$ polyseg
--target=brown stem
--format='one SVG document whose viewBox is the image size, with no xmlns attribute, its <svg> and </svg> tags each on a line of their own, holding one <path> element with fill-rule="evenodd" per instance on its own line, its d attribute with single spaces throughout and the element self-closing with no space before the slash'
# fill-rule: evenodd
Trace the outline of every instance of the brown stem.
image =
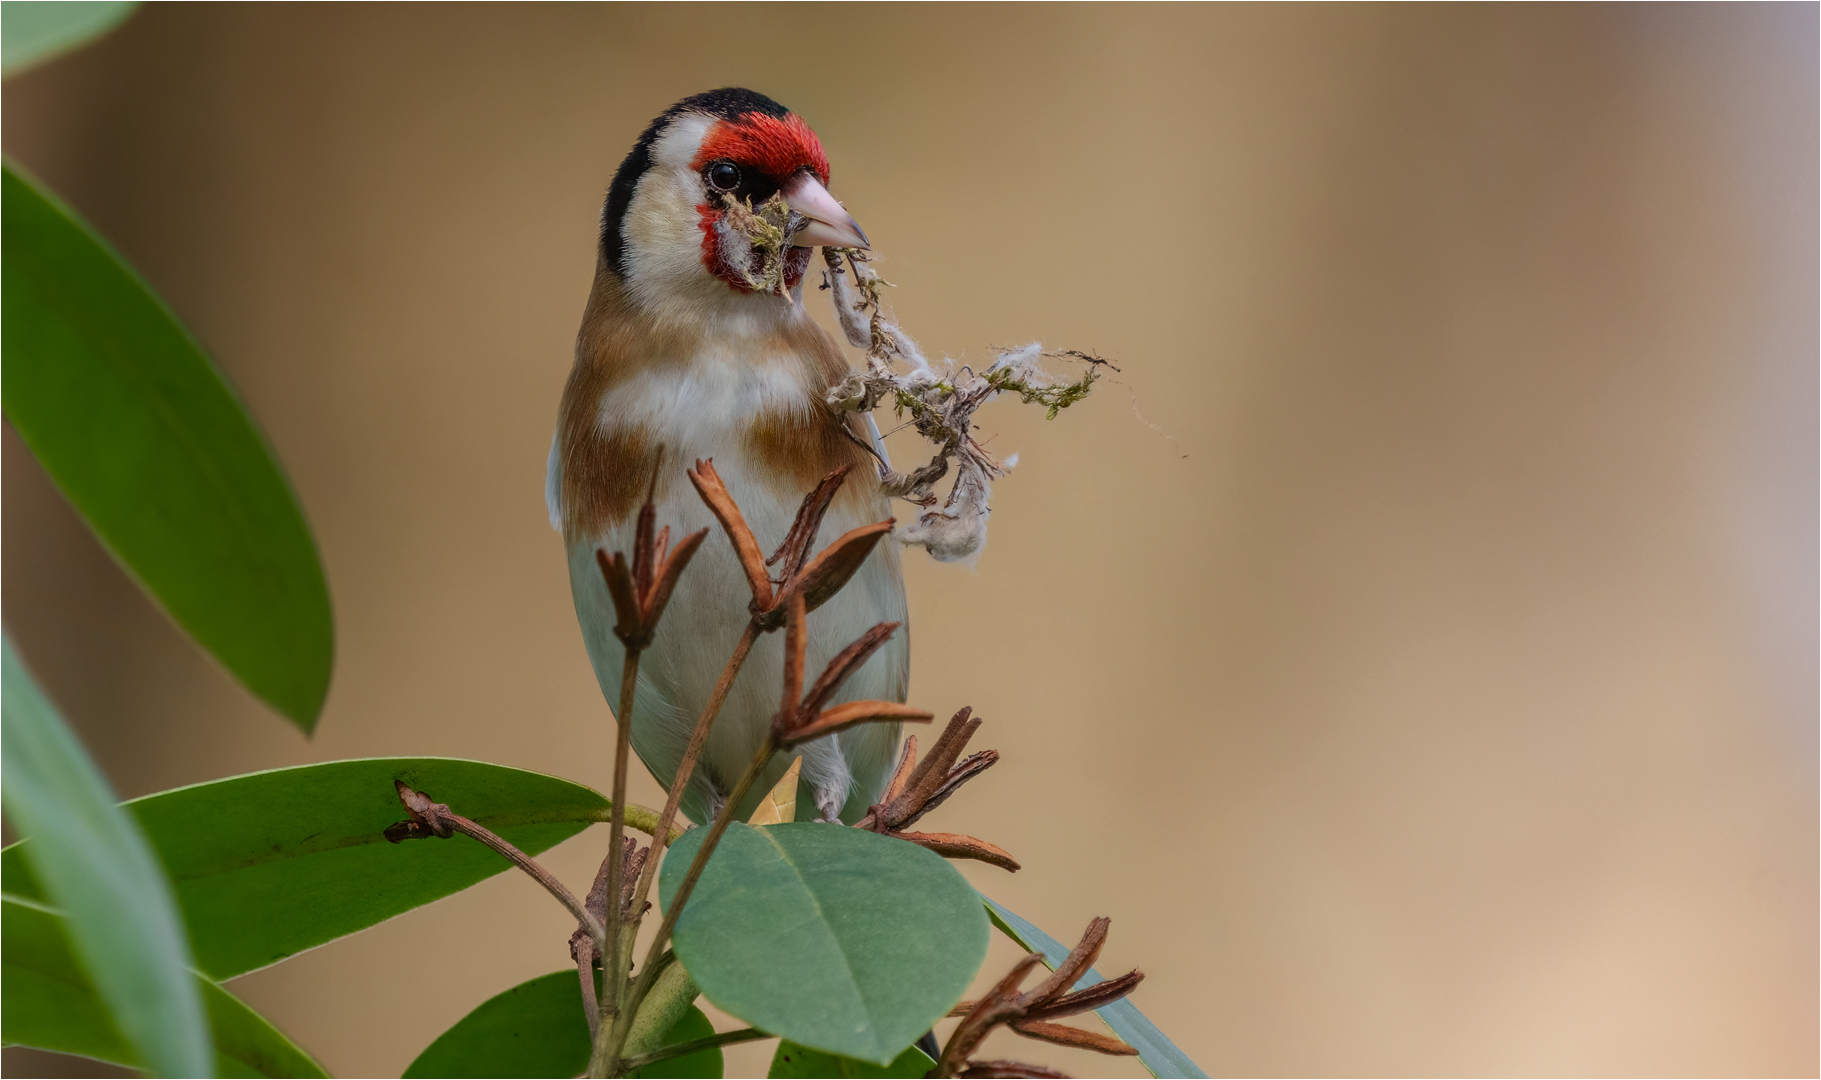
<svg viewBox="0 0 1821 1080">
<path fill-rule="evenodd" d="M 667 1045 L 655 1051 L 626 1059 L 621 1063 L 627 1072 L 661 1061 L 683 1056 L 707 1049 L 773 1037 L 770 1033 L 748 1027 L 685 1042 Z"/>
<path fill-rule="evenodd" d="M 534 860 L 509 842 L 471 820 L 450 812 L 446 820 L 453 829 L 481 842 L 512 862 L 534 879 L 562 903 L 588 932 L 599 948 L 604 943 L 605 931 L 602 925 L 566 887 Z"/>
<path fill-rule="evenodd" d="M 627 976 L 621 960 L 623 910 L 619 899 L 622 887 L 625 816 L 619 809 L 625 803 L 629 764 L 632 715 L 640 656 L 640 650 L 627 648 L 625 652 L 616 738 L 612 802 L 617 811 L 611 816 L 606 895 L 608 902 L 605 924 L 606 943 L 602 949 L 605 978 L 605 999 L 602 1003 L 603 1026 L 617 1016 Z"/>
<path fill-rule="evenodd" d="M 592 1041 L 598 1038 L 601 1017 L 595 982 L 595 966 L 592 954 L 585 950 L 579 952 L 577 957 L 578 977 L 586 1016 Z"/>
<path fill-rule="evenodd" d="M 658 861 L 667 844 L 682 797 L 692 778 L 697 759 L 716 718 L 759 633 L 756 621 L 749 620 L 699 719 L 674 776 L 666 803 L 652 832 L 654 839 L 636 886 L 630 910 L 634 931 L 640 924 L 651 887 L 655 881 Z"/>
<path fill-rule="evenodd" d="M 626 1000 L 626 1007 L 614 1021 L 607 1062 L 610 1066 L 618 1058 L 640 1004 L 654 982 L 659 971 L 657 962 L 681 912 L 703 871 L 710 855 L 730 824 L 737 808 L 778 748 L 776 740 L 768 737 L 761 745 L 727 799 L 695 855 L 666 910 L 637 981 Z"/>
</svg>

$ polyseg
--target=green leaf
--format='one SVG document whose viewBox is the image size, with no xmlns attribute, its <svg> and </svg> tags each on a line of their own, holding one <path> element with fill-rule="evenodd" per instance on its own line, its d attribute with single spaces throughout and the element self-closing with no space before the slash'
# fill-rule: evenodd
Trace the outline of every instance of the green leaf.
<svg viewBox="0 0 1821 1080">
<path fill-rule="evenodd" d="M 674 929 L 674 952 L 711 1002 L 760 1029 L 823 1051 L 887 1065 L 959 1000 L 984 959 L 990 930 L 976 893 L 944 859 L 918 846 L 861 830 L 822 823 L 780 824 L 760 829 L 734 823 L 724 836 Z M 686 832 L 665 858 L 660 881 L 661 900 L 667 909 L 706 829 Z"/>
<path fill-rule="evenodd" d="M 189 974 L 190 954 L 168 884 L 133 819 L 119 808 L 110 787 L 17 658 L 9 638 L 0 647 L 0 717 L 5 811 L 15 829 L 31 838 L 31 865 L 45 898 L 69 914 L 70 932 L 83 968 L 97 976 L 95 990 L 135 1055 L 161 1076 L 203 1076 L 211 1066 L 202 1004 Z"/>
<path fill-rule="evenodd" d="M 123 1038 L 91 981 L 78 963 L 67 936 L 68 921 L 55 913 L 7 899 L 0 904 L 0 1032 L 3 1041 L 145 1069 L 147 1060 Z M 261 1016 L 211 980 L 186 972 L 187 992 L 204 1002 L 214 1047 L 204 1040 L 204 1063 L 213 1058 L 214 1075 L 225 1077 L 323 1077 L 328 1074 Z M 160 1074 L 178 1076 L 209 1075 L 194 1069 Z"/>
<path fill-rule="evenodd" d="M 680 963 L 668 962 L 658 975 L 641 1003 L 622 1050 L 622 1057 L 630 1058 L 656 1051 L 673 1043 L 672 1033 L 687 1017 L 701 992 Z M 669 1062 L 661 1062 L 651 1067 L 660 1070 L 672 1068 Z M 710 1025 L 707 1030 L 692 1038 L 714 1034 Z M 648 1074 L 653 1076 L 672 1075 L 661 1071 Z"/>
<path fill-rule="evenodd" d="M 883 1067 L 867 1062 L 822 1052 L 785 1040 L 777 1048 L 768 1073 L 769 1078 L 803 1078 L 807 1080 L 819 1078 L 922 1078 L 935 1067 L 935 1062 L 915 1046 L 909 1047 L 889 1065 Z"/>
<path fill-rule="evenodd" d="M 136 2 L 116 2 L 112 0 L 36 0 L 29 2 L 7 0 L 0 4 L 0 72 L 9 75 L 77 48 L 116 27 L 138 6 Z"/>
<path fill-rule="evenodd" d="M 588 1065 L 591 1047 L 576 971 L 570 968 L 524 982 L 482 1003 L 432 1043 L 406 1069 L 403 1077 L 577 1077 Z M 660 1062 L 629 1075 L 644 1077 L 721 1077 L 722 1052 L 715 1048 Z M 713 1026 L 699 1008 L 692 1007 L 666 1034 L 664 1046 L 714 1035 Z"/>
<path fill-rule="evenodd" d="M 1096 1011 L 1118 1037 L 1138 1050 L 1140 1061 L 1156 1078 L 1204 1078 L 1208 1076 L 1128 1000 L 1123 999 Z M 992 900 L 981 895 L 993 924 L 1013 940 L 1028 950 L 1042 953 L 1052 970 L 1071 951 L 1069 947 Z M 1106 980 L 1096 969 L 1091 968 L 1070 990 L 1085 988 Z"/>
<path fill-rule="evenodd" d="M 153 794 L 127 804 L 170 874 L 200 970 L 219 981 L 233 978 L 459 891 L 512 866 L 504 858 L 465 836 L 390 844 L 381 835 L 387 826 L 407 817 L 392 784 L 398 778 L 535 854 L 608 817 L 608 801 L 592 790 L 551 776 L 489 764 L 448 758 L 381 758 L 333 762 L 251 774 Z M 28 899 L 44 899 L 43 891 L 23 856 L 37 841 L 24 841 L 0 852 L 0 891 Z"/>
<path fill-rule="evenodd" d="M 323 705 L 332 665 L 333 629 L 328 593 L 313 539 L 285 476 L 234 392 L 179 322 L 129 266 L 65 207 L 8 165 L 0 182 L 0 337 L 5 357 L 0 406 L 48 474 L 115 557 L 190 635 L 251 691 L 308 732 Z"/>
<path fill-rule="evenodd" d="M 724 1075 L 723 1053 L 720 1047 L 713 1048 L 660 1061 L 626 1073 L 628 1077 L 655 1080 L 659 1078 L 718 1078 Z M 716 1033 L 711 1022 L 701 1009 L 692 1005 L 684 1016 L 671 1027 L 664 1037 L 662 1045 L 672 1045 L 712 1036 Z"/>
<path fill-rule="evenodd" d="M 587 1067 L 591 1046 L 576 970 L 568 969 L 529 980 L 486 1000 L 431 1043 L 404 1072 L 403 1077 L 576 1077 Z"/>
</svg>

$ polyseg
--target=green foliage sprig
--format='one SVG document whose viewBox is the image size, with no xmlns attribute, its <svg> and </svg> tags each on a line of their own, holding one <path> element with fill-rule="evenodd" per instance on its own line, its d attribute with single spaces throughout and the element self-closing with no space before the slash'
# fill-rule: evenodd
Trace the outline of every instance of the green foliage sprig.
<svg viewBox="0 0 1821 1080">
<path fill-rule="evenodd" d="M 1037 404 L 1046 407 L 1046 419 L 1054 420 L 1060 411 L 1085 398 L 1098 377 L 1100 366 L 1110 366 L 1108 361 L 1088 354 L 1072 350 L 1055 355 L 1073 356 L 1088 361 L 1090 365 L 1077 381 L 1061 384 L 1036 384 L 1012 367 L 990 368 L 983 376 L 994 390 L 1016 393 L 1024 404 Z"/>
</svg>

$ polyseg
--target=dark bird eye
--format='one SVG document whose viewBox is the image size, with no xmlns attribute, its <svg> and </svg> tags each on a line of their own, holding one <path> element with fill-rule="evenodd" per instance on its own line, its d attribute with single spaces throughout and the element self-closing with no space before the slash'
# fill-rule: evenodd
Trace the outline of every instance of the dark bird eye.
<svg viewBox="0 0 1821 1080">
<path fill-rule="evenodd" d="M 735 164 L 725 161 L 712 163 L 706 173 L 707 182 L 716 190 L 724 192 L 731 191 L 739 185 L 741 178 L 740 170 Z"/>
</svg>

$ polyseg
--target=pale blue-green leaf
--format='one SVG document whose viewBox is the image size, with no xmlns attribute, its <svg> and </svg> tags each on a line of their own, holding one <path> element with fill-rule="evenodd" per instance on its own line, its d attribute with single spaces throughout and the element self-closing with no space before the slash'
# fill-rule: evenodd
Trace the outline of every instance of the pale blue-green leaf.
<svg viewBox="0 0 1821 1080">
<path fill-rule="evenodd" d="M 0 74 L 10 75 L 75 49 L 111 30 L 131 14 L 138 4 L 129 0 L 4 0 L 0 5 Z"/>
<path fill-rule="evenodd" d="M 190 973 L 190 950 L 168 882 L 133 818 L 118 806 L 109 785 L 19 661 L 8 637 L 0 647 L 0 774 L 6 814 L 15 830 L 31 839 L 29 861 L 49 900 L 67 914 L 75 952 L 120 1031 L 149 1070 L 164 1076 L 205 1076 L 214 1065 L 201 999 Z"/>
<path fill-rule="evenodd" d="M 827 1052 L 887 1065 L 959 1000 L 984 959 L 990 931 L 976 893 L 946 860 L 918 846 L 861 830 L 820 823 L 789 823 L 756 828 L 736 822 L 727 830 L 675 925 L 674 946 L 677 957 L 711 1003 L 757 1028 Z M 668 910 L 706 829 L 687 832 L 667 853 L 659 883 L 661 903 Z"/>
<path fill-rule="evenodd" d="M 1118 1037 L 1139 1051 L 1140 1060 L 1156 1078 L 1204 1078 L 1208 1076 L 1128 1000 L 1123 999 L 1096 1011 Z M 1046 962 L 1052 969 L 1070 952 L 1070 948 L 1027 921 L 982 895 L 987 911 L 995 926 L 1026 949 L 1043 954 Z M 1080 989 L 1104 981 L 1104 976 L 1091 967 L 1088 973 L 1071 989 Z"/>
</svg>

